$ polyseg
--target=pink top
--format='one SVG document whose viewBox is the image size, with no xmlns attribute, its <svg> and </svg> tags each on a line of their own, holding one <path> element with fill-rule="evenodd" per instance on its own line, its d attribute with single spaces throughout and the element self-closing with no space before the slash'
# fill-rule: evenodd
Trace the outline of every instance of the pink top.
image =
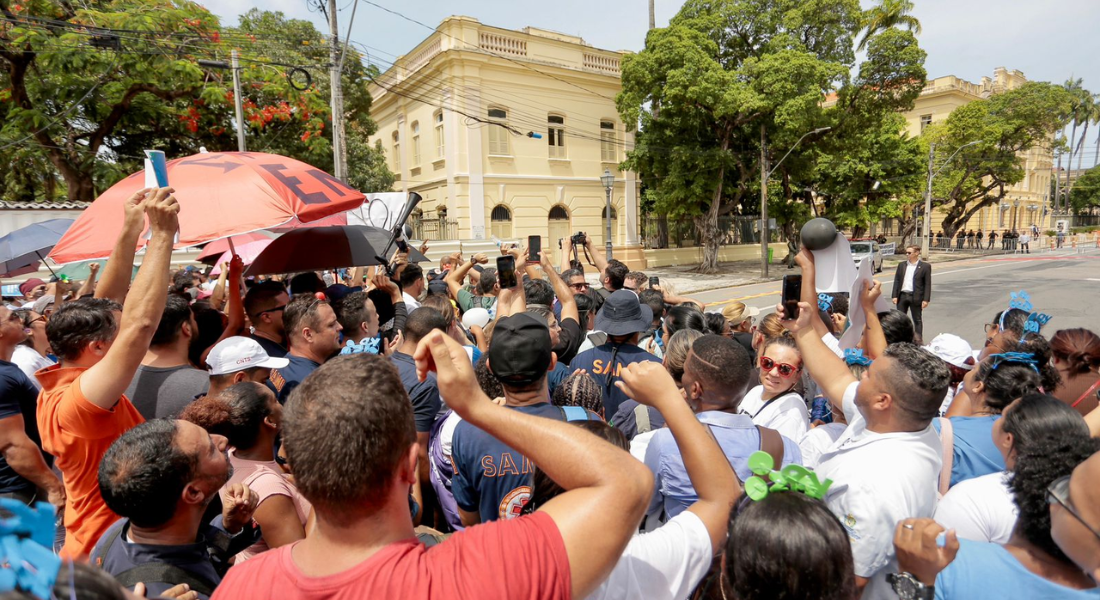
<svg viewBox="0 0 1100 600">
<path fill-rule="evenodd" d="M 343 572 L 321 577 L 312 577 L 299 570 L 293 555 L 297 543 L 278 548 L 246 563 L 231 568 L 212 596 L 212 600 L 359 600 L 371 598 L 413 600 L 449 600 L 463 598 L 482 600 L 568 600 L 572 595 L 570 569 L 564 541 L 553 519 L 546 512 L 537 512 L 531 515 L 474 526 L 429 549 L 414 538 L 392 543 L 380 549 L 361 563 Z"/>
<path fill-rule="evenodd" d="M 280 495 L 290 497 L 295 507 L 297 515 L 304 528 L 311 509 L 311 504 L 303 497 L 292 483 L 288 481 L 275 461 L 256 461 L 243 459 L 236 456 L 234 449 L 229 449 L 229 457 L 234 471 L 226 486 L 242 482 L 259 495 L 258 507 L 271 496 Z M 235 556 L 235 564 L 239 564 L 270 548 L 262 537 L 260 541 Z M 224 501 L 225 486 L 222 491 Z"/>
</svg>

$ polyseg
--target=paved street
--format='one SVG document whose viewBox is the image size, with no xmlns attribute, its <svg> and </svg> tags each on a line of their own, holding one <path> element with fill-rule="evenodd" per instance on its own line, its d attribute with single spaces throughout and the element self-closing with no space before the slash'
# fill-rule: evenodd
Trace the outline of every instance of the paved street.
<svg viewBox="0 0 1100 600">
<path fill-rule="evenodd" d="M 983 327 L 997 311 L 1007 306 L 1010 292 L 1022 290 L 1029 292 L 1036 309 L 1055 316 L 1044 330 L 1048 333 L 1069 327 L 1086 327 L 1096 330 L 1100 324 L 1100 250 L 1093 249 L 1083 254 L 1076 254 L 1072 251 L 1050 254 L 981 258 L 938 265 L 933 271 L 933 295 L 931 303 L 924 313 L 926 339 L 942 332 L 956 333 L 975 345 L 984 341 Z M 780 294 L 780 284 L 775 282 L 712 290 L 691 295 L 707 304 L 707 310 L 718 310 L 726 303 L 738 301 L 760 308 L 765 314 L 773 311 Z M 875 278 L 883 283 L 883 294 L 890 294 L 895 269 L 889 266 Z"/>
</svg>

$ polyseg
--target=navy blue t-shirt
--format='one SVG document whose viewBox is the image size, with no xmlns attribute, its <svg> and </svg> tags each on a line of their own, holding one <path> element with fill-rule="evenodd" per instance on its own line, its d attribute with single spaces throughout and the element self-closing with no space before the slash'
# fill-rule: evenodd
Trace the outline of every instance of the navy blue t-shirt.
<svg viewBox="0 0 1100 600">
<path fill-rule="evenodd" d="M 0 420 L 19 415 L 23 417 L 25 433 L 41 452 L 41 441 L 38 429 L 36 413 L 38 390 L 25 374 L 14 363 L 0 360 Z M 33 489 L 34 484 L 21 476 L 12 469 L 2 455 L 0 455 L 0 493 L 8 493 Z M 43 452 L 43 457 L 49 466 L 52 462 L 52 457 Z"/>
<path fill-rule="evenodd" d="M 530 479 L 535 467 L 529 459 L 482 430 L 466 421 L 462 421 L 456 426 L 452 440 L 452 459 L 455 469 L 452 485 L 452 491 L 457 505 L 466 512 L 478 512 L 483 523 L 503 519 L 510 519 L 518 516 L 531 495 Z M 524 413 L 562 421 L 566 420 L 563 409 L 547 403 L 539 403 L 532 405 L 508 408 Z M 597 415 L 588 411 L 589 420 L 599 419 Z"/>
<path fill-rule="evenodd" d="M 640 362 L 661 362 L 659 358 L 635 345 L 628 343 L 620 344 L 606 343 L 576 355 L 570 365 L 570 370 L 583 369 L 596 380 L 603 391 L 604 414 L 610 416 L 615 415 L 620 404 L 629 398 L 614 385 L 622 368 L 627 365 Z"/>
<path fill-rule="evenodd" d="M 442 403 L 439 392 L 435 374 L 431 372 L 422 383 L 417 376 L 415 361 L 412 356 L 399 352 L 395 352 L 390 359 L 398 371 L 403 386 L 408 394 L 413 408 L 416 431 L 421 434 L 430 432 L 435 421 L 441 412 Z"/>
<path fill-rule="evenodd" d="M 290 363 L 284 368 L 272 370 L 267 383 L 270 388 L 274 391 L 279 402 L 285 405 L 290 393 L 310 374 L 321 365 L 310 359 L 297 356 L 288 353 L 285 357 Z"/>
<path fill-rule="evenodd" d="M 285 357 L 288 352 L 286 348 L 280 344 L 264 337 L 253 334 L 248 336 L 259 344 L 269 356 L 278 358 Z"/>
</svg>

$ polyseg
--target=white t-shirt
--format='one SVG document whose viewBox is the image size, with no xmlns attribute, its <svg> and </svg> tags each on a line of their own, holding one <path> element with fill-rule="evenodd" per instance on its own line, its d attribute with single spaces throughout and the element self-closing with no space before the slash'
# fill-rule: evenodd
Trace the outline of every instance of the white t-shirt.
<svg viewBox="0 0 1100 600">
<path fill-rule="evenodd" d="M 788 392 L 767 402 L 762 399 L 764 389 L 761 384 L 748 391 L 740 403 L 740 412 L 751 417 L 754 424 L 760 426 L 774 429 L 784 436 L 792 440 L 800 440 L 809 430 L 808 409 L 801 395 L 795 392 Z"/>
<path fill-rule="evenodd" d="M 32 348 L 22 345 L 17 345 L 14 350 L 12 357 L 11 362 L 17 365 L 21 370 L 40 391 L 41 385 L 34 375 L 40 369 L 51 366 L 56 363 L 44 357 Z"/>
<path fill-rule="evenodd" d="M 420 302 L 415 298 L 405 292 L 402 292 L 403 300 L 406 305 L 406 309 L 407 313 L 410 313 L 421 306 Z"/>
<path fill-rule="evenodd" d="M 893 540 L 897 522 L 907 518 L 931 518 L 935 512 L 939 472 L 942 466 L 942 447 L 938 435 L 930 425 L 920 432 L 877 433 L 867 429 L 867 423 L 854 404 L 859 382 L 852 382 L 844 394 L 843 409 L 849 424 L 843 435 L 820 458 L 816 471 L 820 480 L 834 480 L 824 500 L 847 532 L 851 541 L 856 575 L 871 579 L 862 596 L 863 600 L 898 598 L 884 578 L 897 569 Z"/>
<path fill-rule="evenodd" d="M 802 454 L 803 464 L 806 468 L 816 469 L 821 456 L 838 440 L 847 428 L 846 424 L 833 422 L 812 428 L 799 440 L 799 446 Z"/>
<path fill-rule="evenodd" d="M 709 570 L 713 556 L 710 536 L 700 518 L 690 511 L 684 511 L 651 533 L 637 534 L 632 538 L 607 579 L 589 596 L 587 600 L 603 600 L 645 598 L 649 600 L 685 600 Z"/>
<path fill-rule="evenodd" d="M 1008 542 L 1016 522 L 1018 511 L 1007 483 L 1007 473 L 997 472 L 962 481 L 951 488 L 940 500 L 935 512 L 935 521 L 949 529 L 956 529 L 959 538 L 1001 544 Z"/>
<path fill-rule="evenodd" d="M 659 429 L 654 429 L 647 432 L 637 434 L 630 442 L 630 454 L 640 461 L 644 462 L 647 449 L 650 441 Z"/>
</svg>

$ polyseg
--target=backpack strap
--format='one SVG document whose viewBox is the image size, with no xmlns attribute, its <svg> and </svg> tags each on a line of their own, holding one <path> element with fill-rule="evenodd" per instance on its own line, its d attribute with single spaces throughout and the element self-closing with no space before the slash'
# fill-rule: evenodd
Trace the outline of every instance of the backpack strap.
<svg viewBox="0 0 1100 600">
<path fill-rule="evenodd" d="M 639 405 L 633 410 L 636 421 L 636 432 L 639 434 L 648 432 L 652 430 L 652 426 L 647 406 L 643 405 Z"/>
<path fill-rule="evenodd" d="M 784 447 L 781 434 L 775 430 L 757 425 L 760 436 L 760 450 L 769 454 L 773 460 L 777 470 L 782 468 L 784 453 Z"/>
<path fill-rule="evenodd" d="M 110 534 L 105 538 L 105 543 L 98 544 L 99 552 L 93 552 L 90 558 L 90 562 L 97 567 L 102 568 L 104 564 L 105 560 L 111 549 L 125 528 L 125 524 Z"/>
<path fill-rule="evenodd" d="M 163 562 L 148 562 L 113 576 L 123 587 L 132 588 L 138 583 L 163 583 L 173 585 L 185 583 L 194 591 L 208 597 L 213 594 L 216 585 L 209 581 L 179 567 Z"/>
<path fill-rule="evenodd" d="M 564 406 L 559 408 L 564 419 L 569 422 L 578 421 L 585 421 L 589 420 L 588 411 L 582 407 L 574 406 Z"/>
<path fill-rule="evenodd" d="M 939 416 L 938 420 L 940 424 L 940 436 L 942 448 L 942 465 L 939 480 L 938 490 L 941 497 L 946 493 L 950 487 L 950 483 L 953 466 L 953 425 L 949 418 Z"/>
</svg>

